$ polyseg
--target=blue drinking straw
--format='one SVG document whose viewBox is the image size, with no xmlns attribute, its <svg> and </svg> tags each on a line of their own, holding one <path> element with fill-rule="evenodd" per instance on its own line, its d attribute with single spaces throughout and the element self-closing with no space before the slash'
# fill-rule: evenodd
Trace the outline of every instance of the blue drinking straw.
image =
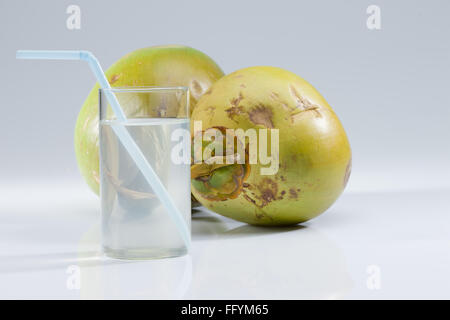
<svg viewBox="0 0 450 320">
<path fill-rule="evenodd" d="M 187 248 L 190 246 L 190 240 L 188 227 L 180 212 L 157 175 L 125 127 L 121 125 L 112 127 L 120 141 L 136 164 L 139 169 L 162 203 L 175 223 Z M 123 121 L 127 120 L 125 115 L 116 97 L 110 89 L 112 89 L 96 57 L 90 51 L 69 51 L 47 50 L 18 50 L 16 54 L 16 59 L 32 59 L 75 60 L 82 60 L 87 61 L 105 94 L 118 120 Z"/>
</svg>

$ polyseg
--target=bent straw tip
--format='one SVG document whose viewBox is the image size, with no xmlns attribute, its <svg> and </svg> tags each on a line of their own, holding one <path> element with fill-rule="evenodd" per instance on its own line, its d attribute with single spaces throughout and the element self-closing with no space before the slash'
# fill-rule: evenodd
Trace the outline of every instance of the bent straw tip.
<svg viewBox="0 0 450 320">
<path fill-rule="evenodd" d="M 93 54 L 89 51 L 83 50 L 16 50 L 16 59 L 44 59 L 67 60 L 84 60 L 90 62 L 96 62 L 97 60 Z"/>
<path fill-rule="evenodd" d="M 23 59 L 27 58 L 28 50 L 17 50 L 16 53 L 16 59 Z"/>
</svg>

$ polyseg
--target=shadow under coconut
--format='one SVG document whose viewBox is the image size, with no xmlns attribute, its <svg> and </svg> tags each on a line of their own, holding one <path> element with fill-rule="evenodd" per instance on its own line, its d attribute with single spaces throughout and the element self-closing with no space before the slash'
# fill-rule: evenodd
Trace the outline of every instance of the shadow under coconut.
<svg viewBox="0 0 450 320">
<path fill-rule="evenodd" d="M 192 216 L 192 238 L 195 240 L 204 240 L 211 239 L 211 237 L 218 238 L 231 238 L 248 237 L 264 235 L 275 234 L 297 231 L 307 228 L 305 225 L 280 226 L 274 227 L 249 225 L 248 224 L 232 220 L 213 213 L 206 209 L 202 208 L 195 208 L 195 212 Z"/>
<path fill-rule="evenodd" d="M 250 236 L 265 235 L 279 233 L 283 233 L 301 230 L 308 228 L 302 225 L 298 225 L 279 227 L 269 227 L 248 225 L 244 225 L 227 231 L 222 234 L 223 237 L 241 237 Z"/>
</svg>

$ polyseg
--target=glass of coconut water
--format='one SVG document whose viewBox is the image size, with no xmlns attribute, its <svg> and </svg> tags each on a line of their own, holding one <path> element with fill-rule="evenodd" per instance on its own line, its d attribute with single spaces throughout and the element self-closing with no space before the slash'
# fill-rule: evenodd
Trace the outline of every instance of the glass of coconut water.
<svg viewBox="0 0 450 320">
<path fill-rule="evenodd" d="M 187 253 L 187 245 L 175 223 L 132 158 L 128 153 L 115 133 L 115 126 L 124 126 L 159 178 L 181 214 L 184 221 L 190 231 L 191 202 L 190 191 L 190 145 L 189 122 L 189 93 L 186 87 L 125 87 L 99 90 L 100 164 L 100 188 L 102 215 L 102 243 L 104 252 L 108 257 L 127 259 L 152 259 L 179 256 Z M 116 119 L 106 97 L 108 90 L 116 96 L 126 116 L 126 121 Z"/>
</svg>

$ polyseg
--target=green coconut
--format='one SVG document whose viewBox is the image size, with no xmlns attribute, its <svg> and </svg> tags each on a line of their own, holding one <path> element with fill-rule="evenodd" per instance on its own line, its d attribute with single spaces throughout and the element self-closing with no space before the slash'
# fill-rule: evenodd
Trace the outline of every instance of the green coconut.
<svg viewBox="0 0 450 320">
<path fill-rule="evenodd" d="M 190 88 L 190 107 L 191 113 L 203 93 L 207 91 L 214 82 L 223 76 L 223 72 L 220 68 L 210 57 L 195 49 L 184 46 L 173 45 L 169 46 L 158 46 L 145 48 L 134 51 L 126 55 L 113 64 L 105 73 L 112 87 L 137 86 L 185 86 Z M 84 103 L 77 119 L 74 138 L 76 157 L 80 171 L 86 182 L 95 193 L 99 194 L 99 152 L 98 137 L 99 133 L 98 122 L 98 91 L 99 87 L 98 82 L 91 91 Z M 124 105 L 123 108 L 132 108 L 132 105 Z"/>
<path fill-rule="evenodd" d="M 217 81 L 199 100 L 191 116 L 191 136 L 201 135 L 210 128 L 219 128 L 223 134 L 228 129 L 278 129 L 279 139 L 278 165 L 278 171 L 273 174 L 262 174 L 261 168 L 267 168 L 269 164 L 250 163 L 247 155 L 244 163 L 218 164 L 205 162 L 193 163 L 191 167 L 191 187 L 193 195 L 206 207 L 224 216 L 251 224 L 260 225 L 290 225 L 304 222 L 315 217 L 323 212 L 333 204 L 345 188 L 351 171 L 351 151 L 349 141 L 342 125 L 335 113 L 318 91 L 305 80 L 291 72 L 276 67 L 250 67 L 230 74 Z M 195 121 L 201 121 L 202 129 L 195 129 Z M 272 140 L 269 138 L 267 148 L 270 152 Z"/>
</svg>

